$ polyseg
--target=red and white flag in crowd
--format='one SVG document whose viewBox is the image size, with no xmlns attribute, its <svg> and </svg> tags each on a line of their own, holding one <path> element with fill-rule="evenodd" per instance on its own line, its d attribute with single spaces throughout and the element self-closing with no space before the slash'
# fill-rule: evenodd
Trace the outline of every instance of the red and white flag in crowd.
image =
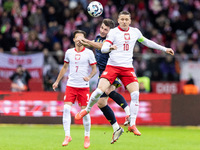
<svg viewBox="0 0 200 150">
<path fill-rule="evenodd" d="M 18 65 L 22 65 L 24 68 L 28 70 L 31 75 L 32 78 L 42 78 L 42 71 L 44 59 L 43 53 L 32 54 L 26 55 L 13 55 L 1 53 L 0 56 L 0 78 L 9 78 L 13 73 Z"/>
</svg>

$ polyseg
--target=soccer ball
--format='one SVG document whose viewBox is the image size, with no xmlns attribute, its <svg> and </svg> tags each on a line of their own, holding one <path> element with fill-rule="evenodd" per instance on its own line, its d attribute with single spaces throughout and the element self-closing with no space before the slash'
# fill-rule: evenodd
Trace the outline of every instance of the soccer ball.
<svg viewBox="0 0 200 150">
<path fill-rule="evenodd" d="M 93 1 L 88 5 L 87 10 L 90 16 L 95 17 L 99 17 L 103 12 L 103 7 L 101 3 L 97 1 Z"/>
</svg>

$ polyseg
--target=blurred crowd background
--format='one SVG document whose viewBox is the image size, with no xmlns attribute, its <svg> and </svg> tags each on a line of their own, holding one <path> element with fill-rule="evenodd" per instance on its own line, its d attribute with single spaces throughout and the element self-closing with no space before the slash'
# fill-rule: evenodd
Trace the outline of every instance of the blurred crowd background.
<svg viewBox="0 0 200 150">
<path fill-rule="evenodd" d="M 175 52 L 175 57 L 166 54 L 160 51 L 150 49 L 138 43 L 135 48 L 134 59 L 133 63 L 138 77 L 146 76 L 152 81 L 180 81 L 180 67 L 183 62 L 189 61 L 200 62 L 200 0 L 98 0 L 104 7 L 104 11 L 102 16 L 95 18 L 88 15 L 87 10 L 87 6 L 92 0 L 0 0 L 0 53 L 8 53 L 14 55 L 18 55 L 42 52 L 44 55 L 44 65 L 50 66 L 43 74 L 44 78 L 43 81 L 45 86 L 45 90 L 51 90 L 51 83 L 55 81 L 59 71 L 58 67 L 64 63 L 64 55 L 68 48 L 74 47 L 73 40 L 73 31 L 80 29 L 86 31 L 88 39 L 93 40 L 99 32 L 101 21 L 105 18 L 111 18 L 117 23 L 117 18 L 119 11 L 126 10 L 131 13 L 132 21 L 131 26 L 139 28 L 145 37 L 149 38 L 157 43 L 167 47 L 171 47 Z"/>
</svg>

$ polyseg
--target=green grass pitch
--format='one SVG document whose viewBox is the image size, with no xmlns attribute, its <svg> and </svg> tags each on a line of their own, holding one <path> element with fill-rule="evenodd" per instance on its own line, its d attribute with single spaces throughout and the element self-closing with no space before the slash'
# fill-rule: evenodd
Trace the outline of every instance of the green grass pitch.
<svg viewBox="0 0 200 150">
<path fill-rule="evenodd" d="M 87 149 L 94 150 L 200 150 L 200 127 L 172 127 L 138 126 L 138 129 L 142 132 L 142 136 L 134 136 L 133 133 L 127 133 L 127 127 L 123 127 L 125 131 L 116 143 L 110 144 L 111 139 L 113 131 L 111 126 L 100 126 L 92 125 L 91 130 L 91 146 Z M 84 130 L 83 126 L 79 125 L 71 125 L 71 131 L 72 140 L 67 147 L 62 147 L 61 145 L 64 139 L 64 133 L 62 125 L 12 125 L 2 124 L 0 127 L 0 150 L 83 150 Z"/>
</svg>

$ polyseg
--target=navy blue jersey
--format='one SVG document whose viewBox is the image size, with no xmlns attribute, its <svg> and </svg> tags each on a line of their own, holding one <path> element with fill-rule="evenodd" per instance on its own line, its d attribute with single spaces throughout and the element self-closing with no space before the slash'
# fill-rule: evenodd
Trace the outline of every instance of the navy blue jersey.
<svg viewBox="0 0 200 150">
<path fill-rule="evenodd" d="M 95 49 L 96 54 L 95 55 L 97 63 L 97 65 L 99 69 L 99 77 L 100 77 L 104 70 L 105 70 L 109 56 L 109 53 L 103 53 L 102 54 L 101 49 Z M 103 43 L 106 38 L 106 37 L 103 38 L 99 35 L 95 38 L 95 42 Z M 117 88 L 121 86 L 121 84 L 118 80 L 117 77 L 116 79 L 112 84 L 116 86 L 116 88 Z M 106 97 L 108 96 L 104 94 L 100 97 Z"/>
<path fill-rule="evenodd" d="M 103 53 L 102 54 L 101 49 L 95 49 L 96 54 L 95 55 L 97 63 L 97 65 L 99 68 L 100 75 L 101 75 L 103 71 L 104 71 L 109 57 L 109 53 Z M 95 42 L 103 43 L 106 38 L 107 37 L 102 38 L 99 34 L 95 39 Z"/>
</svg>

